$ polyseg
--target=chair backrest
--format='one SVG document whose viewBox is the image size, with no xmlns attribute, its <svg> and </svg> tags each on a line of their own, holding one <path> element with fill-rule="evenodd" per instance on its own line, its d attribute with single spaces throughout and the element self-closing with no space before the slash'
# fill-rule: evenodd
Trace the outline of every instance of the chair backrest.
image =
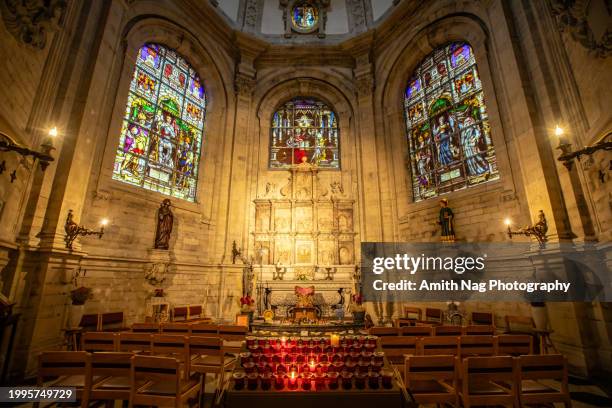
<svg viewBox="0 0 612 408">
<path fill-rule="evenodd" d="M 132 358 L 130 381 L 131 385 L 130 396 L 130 406 L 137 405 L 176 405 L 170 402 L 176 402 L 179 397 L 181 391 L 180 382 L 180 362 L 174 358 L 154 356 L 134 355 Z M 147 389 L 141 389 L 136 385 L 151 381 L 157 383 L 161 383 L 167 391 L 162 394 L 156 391 L 148 392 Z"/>
<path fill-rule="evenodd" d="M 463 334 L 468 335 L 494 335 L 495 333 L 495 327 L 491 325 L 468 325 L 463 328 Z"/>
<path fill-rule="evenodd" d="M 78 375 L 88 376 L 88 372 L 91 368 L 91 354 L 84 351 L 51 351 L 41 353 L 38 358 L 38 385 L 43 385 L 45 378 Z"/>
<path fill-rule="evenodd" d="M 217 336 L 218 334 L 219 326 L 215 324 L 203 323 L 193 323 L 191 326 L 191 334 L 199 336 Z"/>
<path fill-rule="evenodd" d="M 172 309 L 172 321 L 178 321 L 187 320 L 188 318 L 189 311 L 188 306 L 177 306 Z"/>
<path fill-rule="evenodd" d="M 99 330 L 100 326 L 100 314 L 84 314 L 81 319 L 79 325 L 83 330 L 83 332 L 90 331 L 95 331 Z"/>
<path fill-rule="evenodd" d="M 434 327 L 434 335 L 437 336 L 460 336 L 462 333 L 462 326 L 450 325 L 444 325 L 440 326 Z"/>
<path fill-rule="evenodd" d="M 407 326 L 414 326 L 415 324 L 415 319 L 405 318 L 399 318 L 395 320 L 395 322 L 394 326 L 399 328 Z"/>
<path fill-rule="evenodd" d="M 131 359 L 134 353 L 124 352 L 97 352 L 92 354 L 91 359 L 91 373 L 92 377 L 105 377 L 109 376 L 116 377 L 130 377 Z"/>
<path fill-rule="evenodd" d="M 147 333 L 122 332 L 118 334 L 119 340 L 118 351 L 125 352 L 146 352 L 151 350 L 151 338 L 152 334 Z"/>
<path fill-rule="evenodd" d="M 476 382 L 493 382 L 497 381 L 504 382 L 508 381 L 514 383 L 516 379 L 516 372 L 513 357 L 507 356 L 491 356 L 489 357 L 470 357 L 463 360 L 462 368 L 463 370 L 463 379 L 469 383 Z"/>
<path fill-rule="evenodd" d="M 401 332 L 402 331 L 398 328 L 392 327 L 374 326 L 376 327 L 371 327 L 369 330 L 369 334 L 372 335 L 380 337 L 391 336 L 399 336 Z"/>
<path fill-rule="evenodd" d="M 506 315 L 505 318 L 506 325 L 506 329 L 507 333 L 519 333 L 528 334 L 533 332 L 535 325 L 533 318 L 529 316 L 520 316 Z"/>
<path fill-rule="evenodd" d="M 82 335 L 81 340 L 81 350 L 91 352 L 98 351 L 118 351 L 118 338 L 116 333 L 110 332 L 87 332 Z"/>
<path fill-rule="evenodd" d="M 431 326 L 405 326 L 400 329 L 402 336 L 421 337 L 430 336 L 432 335 L 433 331 Z"/>
<path fill-rule="evenodd" d="M 183 335 L 176 335 L 160 334 L 158 335 L 152 335 L 151 346 L 151 353 L 154 355 L 173 355 L 180 358 L 184 362 L 188 354 L 188 344 L 187 337 Z"/>
<path fill-rule="evenodd" d="M 112 326 L 112 328 L 122 328 L 124 321 L 124 314 L 122 310 L 118 312 L 114 312 L 106 313 L 101 314 L 100 320 L 101 328 L 102 330 L 106 329 L 111 328 L 106 326 Z"/>
<path fill-rule="evenodd" d="M 199 355 L 220 356 L 222 359 L 224 354 L 223 349 L 223 341 L 221 338 L 217 337 L 193 336 L 193 335 L 188 338 L 189 355 Z"/>
<path fill-rule="evenodd" d="M 190 319 L 199 318 L 203 317 L 203 309 L 202 305 L 189 305 L 189 317 Z"/>
<path fill-rule="evenodd" d="M 494 356 L 496 349 L 494 336 L 488 335 L 464 335 L 460 337 L 460 354 L 462 358 L 472 356 Z"/>
<path fill-rule="evenodd" d="M 517 372 L 514 358 L 509 356 L 495 356 L 491 357 L 471 357 L 463 360 L 461 369 L 462 387 L 461 395 L 464 406 L 487 405 L 491 405 L 518 406 L 517 377 Z"/>
<path fill-rule="evenodd" d="M 144 333 L 159 333 L 160 331 L 160 324 L 158 323 L 134 323 L 131 328 L 131 331 L 137 333 L 135 332 Z"/>
<path fill-rule="evenodd" d="M 167 334 L 182 334 L 186 335 L 190 333 L 190 324 L 185 322 L 178 322 L 180 323 L 172 322 L 164 323 L 160 325 L 162 333 Z"/>
<path fill-rule="evenodd" d="M 471 324 L 474 325 L 489 325 L 493 326 L 494 324 L 494 317 L 493 313 L 489 312 L 479 312 L 475 311 L 471 313 Z"/>
<path fill-rule="evenodd" d="M 379 339 L 381 348 L 388 360 L 393 363 L 398 364 L 404 364 L 404 355 L 416 355 L 416 346 L 418 339 L 417 337 L 393 336 L 386 336 Z"/>
<path fill-rule="evenodd" d="M 531 335 L 523 334 L 509 334 L 505 335 L 501 335 L 497 336 L 497 355 L 507 355 L 516 356 L 533 354 L 533 339 Z"/>
<path fill-rule="evenodd" d="M 429 321 L 438 323 L 442 323 L 442 321 L 443 313 L 441 309 L 433 308 L 426 308 L 425 313 L 425 321 Z"/>
<path fill-rule="evenodd" d="M 558 380 L 567 384 L 567 362 L 564 356 L 557 354 L 551 354 L 547 355 L 528 355 L 520 356 L 517 360 L 518 364 L 519 376 L 520 380 L 536 380 L 549 379 Z"/>
<path fill-rule="evenodd" d="M 405 361 L 404 382 L 409 390 L 411 381 L 420 381 L 437 380 L 441 381 L 448 380 L 457 380 L 457 358 L 452 355 L 436 355 L 434 356 L 408 356 Z"/>
<path fill-rule="evenodd" d="M 420 355 L 449 355 L 458 356 L 460 351 L 459 344 L 459 337 L 447 336 L 432 336 L 428 337 L 424 337 L 419 339 L 417 343 L 417 353 Z"/>
<path fill-rule="evenodd" d="M 225 340 L 233 341 L 244 340 L 249 329 L 247 326 L 237 325 L 220 325 L 218 331 L 220 337 Z"/>
<path fill-rule="evenodd" d="M 422 320 L 422 310 L 419 308 L 406 306 L 405 308 L 404 306 L 404 318 L 411 319 Z"/>
</svg>

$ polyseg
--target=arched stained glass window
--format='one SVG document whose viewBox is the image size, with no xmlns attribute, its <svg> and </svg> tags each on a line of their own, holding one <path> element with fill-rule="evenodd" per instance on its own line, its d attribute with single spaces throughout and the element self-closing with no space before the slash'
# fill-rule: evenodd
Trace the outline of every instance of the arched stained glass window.
<svg viewBox="0 0 612 408">
<path fill-rule="evenodd" d="M 334 111 L 323 102 L 312 98 L 296 98 L 285 103 L 273 115 L 271 127 L 270 158 L 270 168 L 285 168 L 305 162 L 324 168 L 339 169 L 340 162 L 338 118 Z"/>
<path fill-rule="evenodd" d="M 408 83 L 405 95 L 405 112 L 410 152 L 414 200 L 418 201 L 499 178 L 495 154 L 491 138 L 487 112 L 480 80 L 472 49 L 468 43 L 455 42 L 437 49 L 425 58 L 416 69 Z"/>
<path fill-rule="evenodd" d="M 191 66 L 174 51 L 157 44 L 145 44 L 138 52 L 135 69 L 131 83 L 119 144 L 114 166 L 113 179 L 193 202 L 196 196 L 197 174 L 201 148 L 206 106 L 206 96 L 201 79 Z"/>
</svg>

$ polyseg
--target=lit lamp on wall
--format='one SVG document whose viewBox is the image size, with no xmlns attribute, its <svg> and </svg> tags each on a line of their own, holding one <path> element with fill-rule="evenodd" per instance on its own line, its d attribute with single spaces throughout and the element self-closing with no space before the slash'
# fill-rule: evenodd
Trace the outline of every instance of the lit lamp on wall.
<svg viewBox="0 0 612 408">
<path fill-rule="evenodd" d="M 507 228 L 507 235 L 511 240 L 513 235 L 523 235 L 528 237 L 532 236 L 535 237 L 541 247 L 544 247 L 545 243 L 548 239 L 547 236 L 547 232 L 548 228 L 546 219 L 544 214 L 542 210 L 540 210 L 538 216 L 538 222 L 532 226 L 527 226 L 516 231 L 512 231 L 511 227 L 512 221 L 507 217 L 504 222 Z"/>
<path fill-rule="evenodd" d="M 72 249 L 72 245 L 74 241 L 78 236 L 97 235 L 100 240 L 104 234 L 104 227 L 108 224 L 108 220 L 104 217 L 100 222 L 100 231 L 94 231 L 78 225 L 73 219 L 73 211 L 69 210 L 65 225 L 65 230 L 66 234 L 65 238 L 66 248 L 68 249 Z"/>
<path fill-rule="evenodd" d="M 561 154 L 558 158 L 570 172 L 572 169 L 574 159 L 580 161 L 580 157 L 584 155 L 591 155 L 600 150 L 605 150 L 607 151 L 612 150 L 612 140 L 609 140 L 612 135 L 612 132 L 608 132 L 602 137 L 595 144 L 588 146 L 576 151 L 572 151 L 572 145 L 564 138 L 565 130 L 558 125 L 554 129 L 554 135 L 558 138 L 559 142 L 557 149 L 561 150 Z"/>
</svg>

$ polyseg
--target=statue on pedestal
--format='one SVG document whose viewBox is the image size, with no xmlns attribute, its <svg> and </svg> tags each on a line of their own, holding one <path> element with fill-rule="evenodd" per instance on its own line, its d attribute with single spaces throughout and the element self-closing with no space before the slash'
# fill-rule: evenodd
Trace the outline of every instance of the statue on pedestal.
<svg viewBox="0 0 612 408">
<path fill-rule="evenodd" d="M 448 205 L 448 199 L 440 199 L 440 208 L 438 224 L 440 225 L 441 231 L 441 242 L 455 242 L 454 221 L 454 214 L 452 210 Z"/>
<path fill-rule="evenodd" d="M 171 206 L 171 201 L 168 199 L 164 199 L 158 211 L 157 218 L 157 225 L 154 249 L 162 249 L 166 250 L 169 249 L 169 241 L 173 226 L 173 214 L 170 208 Z"/>
</svg>

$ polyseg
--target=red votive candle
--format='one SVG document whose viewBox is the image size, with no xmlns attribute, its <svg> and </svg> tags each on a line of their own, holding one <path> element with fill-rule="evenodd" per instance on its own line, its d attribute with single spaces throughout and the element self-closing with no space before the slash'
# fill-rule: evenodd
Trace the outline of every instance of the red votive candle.
<svg viewBox="0 0 612 408">
<path fill-rule="evenodd" d="M 383 362 L 376 362 L 376 361 L 372 363 L 370 368 L 372 372 L 380 373 L 384 364 Z"/>
<path fill-rule="evenodd" d="M 323 363 L 319 363 L 318 368 L 319 366 L 319 372 L 324 374 L 328 373 L 330 365 L 330 363 L 326 362 L 321 362 Z"/>
<path fill-rule="evenodd" d="M 247 375 L 247 388 L 252 391 L 257 389 L 258 384 L 258 380 L 259 376 L 257 374 L 253 373 Z"/>
<path fill-rule="evenodd" d="M 249 361 L 249 362 L 244 363 L 243 366 L 244 369 L 247 374 L 253 373 L 255 370 L 256 364 L 252 362 Z"/>
<path fill-rule="evenodd" d="M 293 356 L 291 355 L 292 354 L 284 353 L 282 357 L 282 360 L 283 358 L 285 364 L 291 364 L 293 361 Z"/>
<path fill-rule="evenodd" d="M 278 364 L 282 362 L 283 360 L 282 356 L 279 354 L 274 354 L 272 357 L 272 362 L 276 364 Z"/>
<path fill-rule="evenodd" d="M 352 380 L 353 374 L 345 371 L 341 373 L 341 378 L 342 388 L 346 390 L 348 390 L 352 388 Z"/>
<path fill-rule="evenodd" d="M 232 378 L 234 382 L 234 389 L 237 390 L 243 390 L 245 386 L 245 373 L 243 372 L 237 372 L 239 371 L 232 373 Z"/>
<path fill-rule="evenodd" d="M 259 362 L 261 357 L 261 353 L 258 351 L 253 351 L 251 354 L 251 356 L 252 362 L 257 363 Z"/>
<path fill-rule="evenodd" d="M 317 367 L 317 364 L 314 359 L 315 358 L 311 359 L 309 363 L 308 364 L 309 371 L 310 373 L 314 373 L 315 372 Z"/>
<path fill-rule="evenodd" d="M 367 336 L 366 340 L 368 345 L 376 347 L 378 338 L 379 337 L 375 336 L 369 335 L 371 336 Z"/>
<path fill-rule="evenodd" d="M 271 356 L 272 354 L 272 349 L 269 344 L 265 344 L 263 347 L 263 354 L 266 356 Z"/>
<path fill-rule="evenodd" d="M 302 354 L 297 354 L 295 355 L 295 359 L 294 361 L 299 364 L 300 363 L 304 363 L 306 360 L 304 355 Z"/>
<path fill-rule="evenodd" d="M 357 373 L 355 376 L 355 387 L 358 389 L 365 389 L 366 385 L 367 374 L 363 373 Z"/>
<path fill-rule="evenodd" d="M 333 370 L 336 372 L 340 373 L 344 368 L 344 363 L 340 361 L 335 361 L 330 368 L 333 367 Z"/>
<path fill-rule="evenodd" d="M 280 390 L 284 389 L 285 385 L 284 386 L 285 376 L 286 378 L 285 374 L 281 373 L 277 373 L 274 377 L 274 387 L 276 390 Z"/>
<path fill-rule="evenodd" d="M 241 364 L 243 364 L 246 362 L 252 361 L 251 360 L 251 353 L 249 352 L 244 352 L 239 354 L 240 358 Z"/>
<path fill-rule="evenodd" d="M 287 384 L 287 388 L 291 390 L 296 390 L 298 385 L 297 371 L 292 371 L 291 372 L 288 378 Z"/>
<path fill-rule="evenodd" d="M 353 344 L 354 340 L 354 336 L 348 335 L 343 338 L 343 343 L 346 343 L 347 346 L 351 346 Z"/>
<path fill-rule="evenodd" d="M 358 371 L 361 373 L 368 373 L 368 372 L 370 368 L 370 363 L 366 361 L 363 361 L 358 364 Z"/>
<path fill-rule="evenodd" d="M 264 374 L 260 376 L 261 380 L 261 389 L 264 390 L 270 390 L 272 385 L 272 378 L 271 374 L 267 373 Z"/>
<path fill-rule="evenodd" d="M 321 362 L 328 362 L 328 358 L 327 354 L 323 353 L 320 353 L 318 356 L 318 361 Z"/>
<path fill-rule="evenodd" d="M 339 383 L 339 373 L 335 372 L 331 372 L 327 374 L 328 383 L 328 387 L 330 390 L 334 390 L 338 389 Z"/>
<path fill-rule="evenodd" d="M 280 363 L 276 365 L 276 372 L 280 374 L 280 373 L 284 373 L 283 374 L 287 372 L 287 366 L 285 364 L 281 363 Z"/>
<path fill-rule="evenodd" d="M 260 361 L 257 365 L 257 370 L 259 374 L 263 374 L 271 371 L 271 367 L 266 362 Z"/>
<path fill-rule="evenodd" d="M 384 352 L 377 351 L 379 352 L 374 352 L 373 355 L 374 361 L 378 363 L 383 363 L 384 361 Z"/>
<path fill-rule="evenodd" d="M 257 339 L 257 343 L 259 347 L 263 348 L 266 343 L 266 342 L 265 338 L 261 338 L 261 337 Z"/>
<path fill-rule="evenodd" d="M 361 356 L 361 353 L 359 352 L 354 351 L 350 353 L 350 357 L 351 361 L 357 363 L 359 360 Z"/>
<path fill-rule="evenodd" d="M 304 390 L 310 390 L 312 385 L 312 381 L 311 383 L 312 378 L 311 374 L 307 372 L 308 373 L 305 373 L 301 374 L 301 388 Z"/>
<path fill-rule="evenodd" d="M 392 388 L 393 386 L 392 382 L 393 376 L 393 372 L 389 370 L 382 370 L 381 373 L 382 380 L 382 384 L 383 388 L 388 389 Z"/>
<path fill-rule="evenodd" d="M 318 389 L 323 389 L 325 384 L 325 382 L 326 374 L 321 373 L 317 373 L 315 377 L 315 388 Z"/>
<path fill-rule="evenodd" d="M 345 363 L 345 367 L 344 369 L 349 372 L 354 373 L 357 365 L 358 364 L 352 361 L 348 361 Z"/>
<path fill-rule="evenodd" d="M 246 339 L 246 344 L 247 348 L 249 348 L 255 345 L 256 338 L 252 336 L 247 336 Z"/>
<path fill-rule="evenodd" d="M 373 372 L 369 374 L 368 380 L 368 384 L 369 388 L 374 389 L 378 389 L 379 387 L 379 381 L 380 377 L 378 373 Z"/>
<path fill-rule="evenodd" d="M 295 337 L 291 337 L 289 343 L 291 347 L 296 347 L 297 345 L 297 339 Z"/>
<path fill-rule="evenodd" d="M 361 356 L 361 360 L 364 361 L 370 362 L 371 361 L 373 357 L 373 353 L 369 351 L 362 351 Z"/>
</svg>

